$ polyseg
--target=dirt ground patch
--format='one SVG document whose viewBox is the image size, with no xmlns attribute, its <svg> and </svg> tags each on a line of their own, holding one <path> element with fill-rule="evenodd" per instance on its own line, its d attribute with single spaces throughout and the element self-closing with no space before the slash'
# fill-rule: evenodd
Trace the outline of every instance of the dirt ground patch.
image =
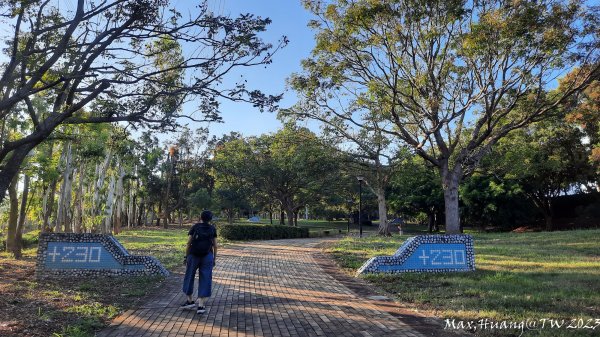
<svg viewBox="0 0 600 337">
<path fill-rule="evenodd" d="M 87 332 L 99 329 L 119 313 L 135 305 L 139 299 L 159 285 L 161 279 L 144 277 L 126 279 L 117 277 L 102 279 L 36 279 L 34 274 L 35 268 L 35 257 L 28 256 L 21 260 L 0 258 L 0 297 L 2 301 L 0 308 L 0 335 L 6 337 L 15 337 L 52 336 L 54 332 L 63 335 L 81 335 L 85 336 Z"/>
</svg>

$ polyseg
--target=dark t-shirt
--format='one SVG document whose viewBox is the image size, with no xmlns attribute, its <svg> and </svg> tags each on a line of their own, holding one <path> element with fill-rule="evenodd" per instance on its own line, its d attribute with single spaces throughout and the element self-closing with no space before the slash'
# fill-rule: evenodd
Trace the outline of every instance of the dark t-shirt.
<svg viewBox="0 0 600 337">
<path fill-rule="evenodd" d="M 212 238 L 216 238 L 217 237 L 217 233 L 216 228 L 211 224 L 201 223 L 197 223 L 195 224 L 194 224 L 190 230 L 189 229 L 188 235 L 192 236 L 194 232 L 197 228 L 202 227 L 204 227 L 209 226 L 212 230 L 213 234 L 211 236 Z"/>
</svg>

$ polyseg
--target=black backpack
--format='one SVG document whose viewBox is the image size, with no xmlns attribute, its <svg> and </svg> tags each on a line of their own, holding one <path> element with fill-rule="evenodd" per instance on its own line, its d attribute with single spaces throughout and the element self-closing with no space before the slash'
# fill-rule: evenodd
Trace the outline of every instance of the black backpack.
<svg viewBox="0 0 600 337">
<path fill-rule="evenodd" d="M 203 257 L 207 255 L 212 247 L 212 241 L 216 235 L 214 226 L 207 224 L 196 224 L 192 233 L 192 239 L 190 249 L 190 254 L 199 257 Z"/>
</svg>

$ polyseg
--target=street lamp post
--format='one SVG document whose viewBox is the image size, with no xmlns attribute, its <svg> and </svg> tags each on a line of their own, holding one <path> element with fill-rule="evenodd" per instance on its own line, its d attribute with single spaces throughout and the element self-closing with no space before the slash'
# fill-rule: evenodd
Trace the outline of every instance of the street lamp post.
<svg viewBox="0 0 600 337">
<path fill-rule="evenodd" d="M 359 182 L 359 214 L 358 218 L 359 226 L 359 237 L 362 238 L 362 231 L 363 233 L 362 226 L 362 183 L 364 179 L 365 178 L 361 176 L 357 176 L 357 178 Z"/>
<path fill-rule="evenodd" d="M 352 206 L 353 202 L 352 199 L 347 199 L 348 209 L 349 213 L 348 215 L 347 228 L 347 232 L 350 233 L 350 219 L 352 216 Z"/>
<path fill-rule="evenodd" d="M 350 231 L 350 219 L 351 213 L 350 213 L 348 218 L 347 225 L 347 232 L 349 235 Z"/>
</svg>

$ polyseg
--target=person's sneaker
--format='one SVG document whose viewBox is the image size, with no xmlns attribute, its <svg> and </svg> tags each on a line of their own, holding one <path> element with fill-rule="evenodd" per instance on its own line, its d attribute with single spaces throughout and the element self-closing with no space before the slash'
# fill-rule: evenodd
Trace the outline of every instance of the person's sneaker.
<svg viewBox="0 0 600 337">
<path fill-rule="evenodd" d="M 197 314 L 202 314 L 206 312 L 206 308 L 203 306 L 198 306 L 197 310 Z"/>
<path fill-rule="evenodd" d="M 180 305 L 180 308 L 185 309 L 190 309 L 194 307 L 195 306 L 195 302 L 191 302 L 186 300 L 187 301 Z"/>
</svg>

